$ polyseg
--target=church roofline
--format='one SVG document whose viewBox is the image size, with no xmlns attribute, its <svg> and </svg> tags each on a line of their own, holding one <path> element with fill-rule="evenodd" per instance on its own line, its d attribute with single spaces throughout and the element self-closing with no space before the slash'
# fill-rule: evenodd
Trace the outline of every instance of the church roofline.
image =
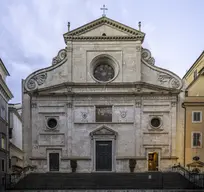
<svg viewBox="0 0 204 192">
<path fill-rule="evenodd" d="M 78 36 L 99 26 L 103 25 L 101 24 L 106 24 L 118 29 L 119 30 L 124 32 L 130 35 L 130 36 L 139 37 L 138 41 L 139 40 L 141 40 L 143 42 L 145 35 L 146 34 L 142 32 L 133 28 L 116 21 L 113 20 L 107 17 L 100 17 L 100 18 L 86 24 L 73 30 L 68 32 L 63 35 L 66 44 L 67 40 L 72 40 L 74 35 L 75 36 Z M 100 39 L 105 39 L 108 37 L 104 37 Z M 89 41 L 90 37 L 85 37 L 88 38 Z M 115 40 L 119 39 L 119 37 L 116 39 Z M 74 38 L 77 39 L 76 37 Z M 127 37 L 126 38 L 127 40 Z"/>
</svg>

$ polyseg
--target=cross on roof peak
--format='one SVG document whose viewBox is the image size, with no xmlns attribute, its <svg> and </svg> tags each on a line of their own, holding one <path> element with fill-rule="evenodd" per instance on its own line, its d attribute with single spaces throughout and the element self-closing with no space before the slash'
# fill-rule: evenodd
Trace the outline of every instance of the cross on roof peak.
<svg viewBox="0 0 204 192">
<path fill-rule="evenodd" d="M 105 11 L 107 11 L 109 9 L 105 7 L 107 6 L 103 5 L 103 7 L 99 9 L 103 11 L 103 12 L 102 16 L 105 17 L 106 16 Z"/>
</svg>

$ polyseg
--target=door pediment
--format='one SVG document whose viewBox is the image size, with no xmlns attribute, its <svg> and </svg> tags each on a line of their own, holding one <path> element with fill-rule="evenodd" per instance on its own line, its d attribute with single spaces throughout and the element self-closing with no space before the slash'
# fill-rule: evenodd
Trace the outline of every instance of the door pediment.
<svg viewBox="0 0 204 192">
<path fill-rule="evenodd" d="M 91 138 L 92 137 L 97 136 L 117 136 L 117 132 L 108 127 L 104 125 L 101 126 L 90 133 Z"/>
</svg>

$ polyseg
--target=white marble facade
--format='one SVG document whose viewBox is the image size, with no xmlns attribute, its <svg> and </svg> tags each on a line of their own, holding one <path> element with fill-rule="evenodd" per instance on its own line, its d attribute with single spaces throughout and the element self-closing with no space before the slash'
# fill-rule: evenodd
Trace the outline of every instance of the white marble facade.
<svg viewBox="0 0 204 192">
<path fill-rule="evenodd" d="M 157 152 L 159 157 L 158 166 L 159 170 L 167 169 L 177 161 L 176 142 L 178 96 L 183 85 L 181 79 L 173 73 L 167 70 L 156 67 L 154 59 L 151 55 L 150 51 L 142 47 L 145 34 L 140 31 L 130 28 L 110 19 L 105 16 L 74 30 L 67 32 L 64 36 L 66 47 L 59 51 L 58 55 L 54 58 L 51 66 L 47 68 L 39 70 L 29 75 L 23 82 L 23 137 L 25 156 L 25 165 L 30 164 L 37 166 L 37 171 L 42 172 L 49 171 L 49 153 L 59 153 L 59 171 L 64 172 L 71 172 L 70 160 L 73 159 L 77 160 L 77 172 L 89 172 L 96 171 L 96 141 L 111 141 L 112 148 L 111 167 L 109 171 L 124 172 L 129 172 L 129 159 L 136 159 L 136 164 L 135 171 L 148 171 L 148 152 Z M 96 110 L 97 106 L 111 106 L 112 120 L 108 122 L 96 122 Z M 97 66 L 105 62 L 114 71 L 113 73 L 105 71 L 102 77 L 106 77 L 106 72 L 110 75 L 106 81 L 102 81 L 94 75 Z M 157 128 L 152 127 L 151 122 L 152 118 L 160 119 Z M 54 124 L 54 128 L 50 128 L 48 123 L 51 118 Z"/>
</svg>

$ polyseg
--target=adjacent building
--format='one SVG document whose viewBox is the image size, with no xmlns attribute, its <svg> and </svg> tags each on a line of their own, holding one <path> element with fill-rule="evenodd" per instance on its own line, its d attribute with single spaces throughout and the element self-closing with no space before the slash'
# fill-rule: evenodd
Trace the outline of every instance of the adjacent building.
<svg viewBox="0 0 204 192">
<path fill-rule="evenodd" d="M 23 160 L 22 141 L 22 127 L 21 108 L 21 104 L 9 104 L 9 137 L 10 141 L 9 143 L 10 159 L 10 163 L 11 173 L 18 173 L 22 170 L 23 166 Z"/>
<path fill-rule="evenodd" d="M 204 51 L 202 53 L 192 66 L 187 72 L 184 77 L 185 83 L 186 81 L 187 86 L 185 94 L 185 99 L 183 103 L 183 108 L 185 109 L 184 136 L 184 142 L 185 140 L 184 147 L 184 165 L 188 167 L 189 169 L 193 170 L 198 171 L 198 169 L 203 172 L 204 162 L 204 87 L 203 89 L 204 81 Z"/>
<path fill-rule="evenodd" d="M 9 74 L 2 60 L 0 58 L 0 188 L 4 185 L 6 181 L 6 177 L 8 172 L 9 166 L 9 138 L 8 119 L 8 101 L 13 98 L 13 96 L 6 83 L 6 79 Z"/>
</svg>

